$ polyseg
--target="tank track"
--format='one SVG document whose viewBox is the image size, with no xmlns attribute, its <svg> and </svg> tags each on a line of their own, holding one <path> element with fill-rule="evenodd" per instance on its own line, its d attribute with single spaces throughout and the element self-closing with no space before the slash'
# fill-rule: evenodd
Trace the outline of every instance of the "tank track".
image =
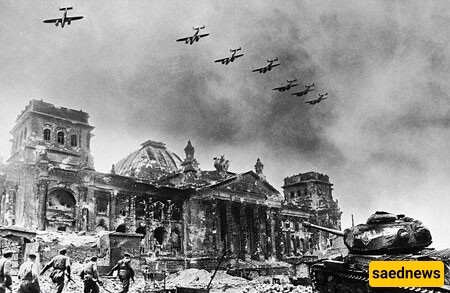
<svg viewBox="0 0 450 293">
<path fill-rule="evenodd" d="M 373 288 L 369 286 L 368 274 L 366 272 L 357 270 L 345 270 L 339 271 L 330 269 L 321 264 L 316 264 L 311 266 L 310 271 L 311 278 L 312 280 L 313 292 L 322 293 L 370 293 L 375 292 L 398 293 L 409 293 L 413 292 L 426 293 L 450 293 L 450 287 L 446 286 L 439 288 L 414 288 L 410 287 L 394 288 Z"/>
</svg>

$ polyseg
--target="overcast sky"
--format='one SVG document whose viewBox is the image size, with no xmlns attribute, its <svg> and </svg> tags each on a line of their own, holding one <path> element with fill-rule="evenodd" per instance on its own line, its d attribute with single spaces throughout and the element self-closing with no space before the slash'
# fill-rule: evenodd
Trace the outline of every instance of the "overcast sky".
<svg viewBox="0 0 450 293">
<path fill-rule="evenodd" d="M 201 169 L 213 169 L 213 157 L 223 154 L 231 161 L 230 170 L 234 172 L 253 170 L 257 157 L 261 158 L 269 182 L 280 190 L 285 176 L 312 171 L 328 174 L 343 213 L 343 227 L 349 227 L 353 213 L 356 223 L 364 222 L 371 213 L 380 210 L 402 213 L 422 220 L 431 230 L 437 248 L 449 247 L 450 123 L 449 111 L 450 63 L 450 1 L 336 1 L 267 0 L 233 1 L 137 0 L 130 1 L 102 0 L 49 1 L 0 0 L 0 153 L 6 161 L 10 154 L 10 131 L 17 116 L 31 99 L 41 99 L 59 106 L 83 110 L 90 114 L 90 122 L 95 128 L 91 145 L 97 171 L 108 172 L 114 163 L 135 150 L 147 139 L 165 142 L 169 148 L 183 158 L 187 141 L 192 140 Z M 304 98 L 270 90 L 296 77 L 302 85 L 315 83 L 317 89 Z M 59 7 L 74 5 L 68 15 L 84 15 L 83 19 L 63 29 L 41 21 L 60 16 Z M 174 40 L 194 33 L 191 27 L 205 25 L 209 36 L 191 46 Z M 230 55 L 229 50 L 242 46 L 243 57 L 225 66 L 212 61 Z M 266 65 L 266 60 L 279 57 L 280 66 L 265 74 L 251 73 L 252 69 Z M 313 106 L 303 102 L 327 91 L 329 99 Z"/>
</svg>

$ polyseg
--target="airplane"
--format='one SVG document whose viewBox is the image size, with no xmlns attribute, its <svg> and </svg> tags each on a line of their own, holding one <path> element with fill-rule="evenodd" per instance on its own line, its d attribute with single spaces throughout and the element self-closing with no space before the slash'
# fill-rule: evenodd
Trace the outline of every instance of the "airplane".
<svg viewBox="0 0 450 293">
<path fill-rule="evenodd" d="M 42 22 L 47 23 L 55 23 L 55 26 L 58 26 L 58 24 L 61 24 L 61 28 L 63 28 L 65 24 L 70 25 L 72 21 L 78 20 L 83 18 L 83 16 L 77 16 L 71 17 L 67 16 L 67 11 L 73 9 L 73 7 L 66 7 L 62 8 L 59 8 L 60 11 L 64 11 L 62 18 L 50 19 L 45 20 Z"/>
<path fill-rule="evenodd" d="M 241 49 L 241 47 L 240 47 L 236 49 L 230 49 L 230 52 L 233 54 L 229 57 L 227 57 L 220 59 L 215 60 L 214 62 L 220 62 L 225 65 L 227 65 L 231 62 L 232 62 L 236 59 L 243 56 L 245 54 L 240 54 L 236 55 L 237 51 L 240 51 Z"/>
<path fill-rule="evenodd" d="M 288 91 L 289 90 L 293 87 L 297 86 L 299 84 L 295 84 L 293 83 L 297 81 L 297 79 L 293 79 L 295 80 L 287 80 L 288 84 L 284 86 L 271 89 L 274 90 L 278 90 L 280 92 Z"/>
<path fill-rule="evenodd" d="M 278 61 L 278 58 L 276 58 L 272 60 L 267 60 L 268 64 L 267 66 L 260 68 L 252 70 L 252 72 L 266 73 L 266 72 L 271 70 L 272 68 L 277 66 L 281 64 L 280 63 L 276 64 L 272 64 L 276 61 Z"/>
<path fill-rule="evenodd" d="M 310 85 L 305 85 L 305 90 L 295 93 L 291 94 L 299 97 L 300 97 L 307 94 L 307 93 L 316 89 L 312 88 L 314 87 L 314 83 Z"/>
<path fill-rule="evenodd" d="M 309 101 L 304 102 L 306 103 L 310 103 L 308 104 L 313 105 L 319 103 L 324 100 L 328 98 L 324 97 L 328 95 L 327 91 L 326 93 L 322 94 L 319 94 L 317 99 Z"/>
<path fill-rule="evenodd" d="M 175 40 L 178 42 L 184 42 L 187 44 L 193 45 L 195 41 L 196 42 L 197 42 L 201 39 L 199 38 L 205 37 L 209 35 L 209 33 L 205 34 L 199 34 L 200 30 L 205 28 L 204 24 L 202 27 L 193 27 L 193 30 L 196 31 L 194 35 L 189 37 L 182 38 Z"/>
</svg>

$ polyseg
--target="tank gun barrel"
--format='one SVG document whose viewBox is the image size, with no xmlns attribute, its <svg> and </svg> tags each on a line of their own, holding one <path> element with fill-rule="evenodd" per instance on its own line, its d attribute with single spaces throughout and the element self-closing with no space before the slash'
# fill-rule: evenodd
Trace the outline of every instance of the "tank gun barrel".
<svg viewBox="0 0 450 293">
<path fill-rule="evenodd" d="M 303 226 L 316 229 L 330 233 L 338 236 L 343 237 L 344 236 L 344 232 L 342 231 L 330 228 L 324 227 L 309 223 L 310 222 L 303 222 Z"/>
</svg>

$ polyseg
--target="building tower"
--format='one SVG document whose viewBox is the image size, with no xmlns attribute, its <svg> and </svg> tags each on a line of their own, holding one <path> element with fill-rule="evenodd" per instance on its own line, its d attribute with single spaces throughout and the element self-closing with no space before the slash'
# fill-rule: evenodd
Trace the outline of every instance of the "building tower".
<svg viewBox="0 0 450 293">
<path fill-rule="evenodd" d="M 263 175 L 263 170 L 264 166 L 260 160 L 260 158 L 258 158 L 256 163 L 255 166 L 255 170 L 256 174 L 258 174 L 261 179 L 264 180 L 266 179 L 264 173 Z"/>
<path fill-rule="evenodd" d="M 83 168 L 94 169 L 93 159 L 90 153 L 90 141 L 92 136 L 91 131 L 95 128 L 88 123 L 89 115 L 81 110 L 73 110 L 62 107 L 58 108 L 52 104 L 44 102 L 41 100 L 31 100 L 27 106 L 18 117 L 15 125 L 9 133 L 13 136 L 12 141 L 11 157 L 8 159 L 8 163 L 15 163 L 35 164 L 39 159 L 41 153 L 45 152 L 50 162 L 59 164 L 70 169 L 79 169 Z"/>
<path fill-rule="evenodd" d="M 195 150 L 195 149 L 192 145 L 190 140 L 189 140 L 186 147 L 184 148 L 185 154 L 185 159 L 182 163 L 181 165 L 185 178 L 187 182 L 191 182 L 194 180 L 195 176 L 199 170 L 199 164 L 195 158 L 194 156 Z"/>
</svg>

